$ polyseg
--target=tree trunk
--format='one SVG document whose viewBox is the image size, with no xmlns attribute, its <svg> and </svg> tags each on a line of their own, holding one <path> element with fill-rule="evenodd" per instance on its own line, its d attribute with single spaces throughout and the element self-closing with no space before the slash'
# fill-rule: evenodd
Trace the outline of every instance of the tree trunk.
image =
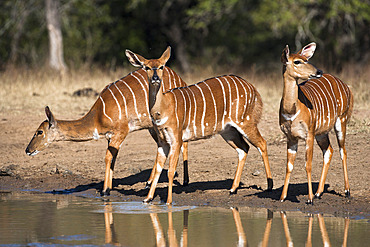
<svg viewBox="0 0 370 247">
<path fill-rule="evenodd" d="M 9 60 L 8 65 L 13 65 L 17 62 L 19 53 L 18 55 L 19 42 L 20 38 L 23 33 L 26 20 L 30 13 L 30 5 L 27 5 L 27 2 L 16 2 L 13 7 L 12 12 L 12 19 L 14 20 L 15 24 L 15 31 L 13 35 L 12 34 L 11 48 Z"/>
<path fill-rule="evenodd" d="M 64 61 L 63 50 L 63 42 L 60 21 L 60 15 L 58 9 L 60 4 L 59 0 L 45 0 L 46 10 L 46 16 L 47 24 L 49 39 L 49 63 L 50 67 L 59 71 L 59 72 L 64 73 L 67 67 Z"/>
</svg>

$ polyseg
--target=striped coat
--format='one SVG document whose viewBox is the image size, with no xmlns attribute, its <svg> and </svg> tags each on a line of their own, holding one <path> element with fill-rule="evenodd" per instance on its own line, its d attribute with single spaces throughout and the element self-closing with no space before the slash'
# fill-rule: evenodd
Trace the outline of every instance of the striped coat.
<svg viewBox="0 0 370 247">
<path fill-rule="evenodd" d="M 246 131 L 244 131 L 246 125 L 252 125 L 256 126 L 260 120 L 262 112 L 262 102 L 261 97 L 253 85 L 238 76 L 228 75 L 211 78 L 187 87 L 177 88 L 173 89 L 166 93 L 174 102 L 174 115 L 176 119 L 176 127 L 183 130 L 182 139 L 184 141 L 201 139 L 209 137 L 224 130 L 228 126 L 232 126 L 240 130 L 246 135 Z"/>
</svg>

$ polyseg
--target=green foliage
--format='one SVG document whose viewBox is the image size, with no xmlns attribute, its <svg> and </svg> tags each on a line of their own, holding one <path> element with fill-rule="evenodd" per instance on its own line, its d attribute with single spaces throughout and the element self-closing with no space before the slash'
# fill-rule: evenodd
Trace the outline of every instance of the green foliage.
<svg viewBox="0 0 370 247">
<path fill-rule="evenodd" d="M 287 43 L 295 50 L 312 41 L 318 42 L 318 51 L 314 57 L 327 66 L 340 67 L 344 62 L 363 61 L 369 57 L 370 41 L 370 0 L 262 0 L 258 1 L 248 0 L 131 0 L 127 1 L 117 0 L 106 1 L 98 0 L 60 0 L 65 62 L 71 67 L 96 64 L 113 68 L 127 63 L 124 52 L 127 48 L 149 57 L 159 56 L 168 44 L 173 47 L 173 57 L 171 61 L 186 68 L 185 64 L 247 66 L 255 63 L 278 62 L 280 53 Z M 48 56 L 48 37 L 45 18 L 45 1 L 39 0 L 20 1 L 4 0 L 0 2 L 0 67 L 8 63 L 15 63 L 30 66 L 43 66 Z"/>
</svg>

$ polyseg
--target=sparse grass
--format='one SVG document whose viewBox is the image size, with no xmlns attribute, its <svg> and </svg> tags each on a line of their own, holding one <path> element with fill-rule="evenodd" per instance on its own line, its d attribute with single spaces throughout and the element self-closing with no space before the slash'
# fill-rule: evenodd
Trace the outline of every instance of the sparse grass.
<svg viewBox="0 0 370 247">
<path fill-rule="evenodd" d="M 109 83 L 123 77 L 135 69 L 130 67 L 125 69 L 119 69 L 116 71 L 105 70 L 98 68 L 91 69 L 71 70 L 62 76 L 52 71 L 44 70 L 11 69 L 0 73 L 0 110 L 2 117 L 9 114 L 19 114 L 30 113 L 38 115 L 44 115 L 43 109 L 48 104 L 59 117 L 76 118 L 75 114 L 82 114 L 88 111 L 97 98 L 75 97 L 71 97 L 74 91 L 84 88 L 90 87 L 99 92 Z M 280 100 L 282 93 L 282 79 L 280 65 L 270 71 L 266 72 L 263 67 L 253 66 L 251 68 L 244 70 L 230 68 L 198 67 L 193 69 L 193 73 L 186 75 L 182 75 L 179 73 L 188 84 L 192 84 L 210 77 L 227 74 L 235 74 L 240 76 L 255 85 L 262 97 L 264 104 L 264 119 L 273 116 L 277 116 Z M 350 85 L 355 97 L 355 104 L 352 119 L 349 125 L 349 133 L 370 133 L 370 66 L 357 66 L 353 65 L 344 67 L 341 73 L 332 73 Z"/>
</svg>

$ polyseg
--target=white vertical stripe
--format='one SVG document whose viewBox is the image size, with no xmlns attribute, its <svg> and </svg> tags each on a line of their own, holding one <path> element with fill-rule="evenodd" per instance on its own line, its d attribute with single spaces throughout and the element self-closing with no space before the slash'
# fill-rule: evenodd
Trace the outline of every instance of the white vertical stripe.
<svg viewBox="0 0 370 247">
<path fill-rule="evenodd" d="M 145 96 L 146 109 L 149 109 L 149 105 L 148 103 L 149 99 L 147 91 L 149 90 L 142 84 L 141 80 L 132 73 L 130 74 L 138 81 L 142 88 Z M 136 70 L 135 73 L 138 73 Z M 139 74 L 140 76 L 140 73 Z M 145 83 L 145 80 L 144 81 Z"/>
<path fill-rule="evenodd" d="M 211 94 L 214 106 L 215 115 L 215 119 L 214 130 L 213 130 L 215 133 L 217 126 L 217 108 L 215 99 L 212 91 L 208 84 L 207 85 L 206 81 L 203 81 L 203 82 L 208 88 Z"/>
<path fill-rule="evenodd" d="M 183 111 L 184 116 L 183 117 L 183 122 L 181 128 L 184 128 L 185 122 L 186 116 L 185 118 L 187 109 L 185 95 L 183 94 L 183 90 L 181 89 L 179 90 L 177 90 L 181 93 L 183 100 L 184 104 L 184 108 L 182 109 Z"/>
<path fill-rule="evenodd" d="M 245 101 L 244 105 L 243 114 L 240 116 L 244 117 L 246 111 L 247 103 L 247 92 L 245 86 L 243 85 L 248 83 L 243 83 L 246 81 L 242 81 L 239 77 L 236 77 L 236 78 L 240 84 L 240 86 L 241 84 L 244 90 L 244 95 Z M 242 122 L 242 119 L 241 120 Z"/>
<path fill-rule="evenodd" d="M 117 88 L 117 89 L 121 95 L 122 97 L 125 108 L 126 118 L 128 118 L 127 106 L 125 98 L 123 94 L 116 84 L 113 85 Z"/>
<path fill-rule="evenodd" d="M 191 121 L 191 116 L 192 110 L 191 112 L 192 106 L 192 100 L 188 92 L 188 87 L 184 88 L 184 90 L 185 91 L 187 95 L 189 100 L 189 105 L 190 103 L 188 114 L 189 114 L 188 119 L 187 129 L 191 128 L 190 127 Z M 187 104 L 185 107 L 187 108 Z"/>
<path fill-rule="evenodd" d="M 175 79 L 173 75 L 172 71 L 171 71 L 165 67 L 165 71 L 166 71 L 168 75 L 169 87 L 168 89 L 173 88 L 177 87 L 175 85 Z M 172 79 L 173 83 L 173 85 L 172 87 L 171 78 L 174 78 Z"/>
<path fill-rule="evenodd" d="M 201 121 L 202 135 L 203 137 L 204 135 L 204 128 L 205 130 L 204 122 L 206 107 L 206 100 L 203 93 L 201 88 L 196 84 L 195 85 L 200 91 L 202 96 L 203 104 L 203 112 Z"/>
<path fill-rule="evenodd" d="M 238 87 L 234 79 L 234 77 L 231 77 L 230 75 L 230 77 L 234 84 L 236 89 L 237 100 L 236 107 L 235 117 L 236 123 L 239 123 L 238 115 L 239 111 L 239 100 L 240 102 L 239 96 L 239 92 Z"/>
<path fill-rule="evenodd" d="M 222 119 L 222 129 L 223 129 L 225 125 L 224 122 L 224 118 L 226 114 L 225 110 L 226 108 L 226 100 L 224 87 L 221 80 L 218 77 L 214 78 L 218 81 L 219 81 L 220 84 L 222 89 L 223 96 L 222 96 L 224 104 L 223 114 Z"/>
<path fill-rule="evenodd" d="M 337 103 L 335 97 L 336 99 L 335 95 L 331 82 L 325 77 L 320 77 L 324 79 L 325 79 L 330 87 L 331 91 L 330 93 L 327 88 L 328 94 L 330 97 L 332 101 L 332 104 L 334 112 L 334 116 L 337 116 L 338 112 L 337 114 Z"/>
<path fill-rule="evenodd" d="M 114 94 L 110 88 L 109 86 L 108 89 L 116 103 L 119 111 L 119 119 L 121 119 L 121 108 L 119 103 L 117 99 Z"/>
<path fill-rule="evenodd" d="M 344 106 L 343 105 L 343 96 L 341 91 L 342 91 L 339 84 L 337 80 L 334 81 L 336 81 L 336 85 L 338 89 L 340 95 L 339 98 L 341 101 L 340 107 L 340 111 L 338 112 L 342 113 L 342 110 Z M 333 79 L 335 79 L 334 77 L 330 75 Z"/>
<path fill-rule="evenodd" d="M 140 122 L 141 122 L 140 116 L 138 112 L 136 99 L 135 94 L 132 90 L 130 86 L 125 81 L 121 80 L 119 81 L 121 81 L 125 84 L 130 91 L 133 97 L 135 111 Z"/>
<path fill-rule="evenodd" d="M 103 107 L 103 113 L 113 124 L 113 120 L 106 114 L 105 107 L 105 103 L 101 96 L 99 96 L 100 100 L 102 101 Z"/>
<path fill-rule="evenodd" d="M 325 120 L 327 115 L 330 114 L 330 109 L 329 102 L 323 89 L 321 88 L 325 87 L 323 85 L 318 83 L 318 80 L 313 80 L 312 83 L 316 85 L 319 91 L 318 92 L 318 99 L 319 97 L 322 103 L 322 117 L 321 115 L 325 125 Z M 326 99 L 326 105 L 325 107 L 324 98 Z"/>
<path fill-rule="evenodd" d="M 179 122 L 178 115 L 177 111 L 178 113 L 177 106 L 177 101 L 176 94 L 172 91 L 169 92 L 172 93 L 175 101 L 175 111 L 174 113 L 176 117 L 177 129 L 179 129 Z"/>
<path fill-rule="evenodd" d="M 231 89 L 231 87 L 227 78 L 228 77 L 224 77 L 222 78 L 226 81 L 229 91 L 229 110 L 226 111 L 228 111 L 229 119 L 231 116 L 232 100 Z"/>
<path fill-rule="evenodd" d="M 191 88 L 190 86 L 189 89 L 193 96 L 194 102 L 194 116 L 193 125 L 194 135 L 197 136 L 196 132 L 197 132 L 196 120 L 197 106 L 196 98 L 194 93 Z"/>
</svg>

